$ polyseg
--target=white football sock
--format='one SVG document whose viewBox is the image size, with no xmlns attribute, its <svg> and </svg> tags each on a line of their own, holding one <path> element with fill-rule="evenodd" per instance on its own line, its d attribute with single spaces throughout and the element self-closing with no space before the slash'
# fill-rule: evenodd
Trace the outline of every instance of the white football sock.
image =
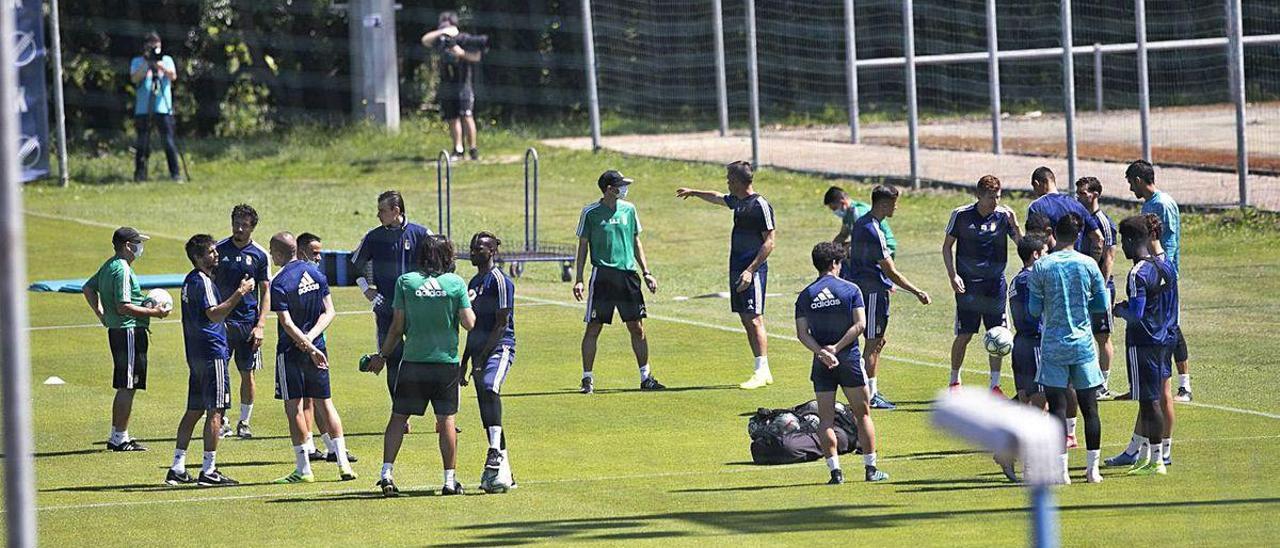
<svg viewBox="0 0 1280 548">
<path fill-rule="evenodd" d="M 394 464 L 395 463 L 383 462 L 380 475 L 381 479 L 387 480 L 392 479 L 392 475 Z"/>
<path fill-rule="evenodd" d="M 306 450 L 308 454 L 312 453 L 316 450 L 312 436 L 309 433 L 305 440 L 301 446 Z"/>
<path fill-rule="evenodd" d="M 1102 371 L 1103 381 L 1102 386 L 1104 390 L 1109 389 L 1109 383 L 1110 371 L 1109 369 L 1105 371 Z"/>
<path fill-rule="evenodd" d="M 243 404 L 243 402 L 240 406 L 240 422 L 245 424 L 249 424 L 253 408 L 253 404 Z"/>
<path fill-rule="evenodd" d="M 216 466 L 216 451 L 203 451 L 203 461 L 201 473 L 208 474 L 214 471 Z"/>
<path fill-rule="evenodd" d="M 1076 434 L 1076 430 L 1077 418 L 1066 418 L 1067 433 L 1069 436 L 1073 436 Z"/>
<path fill-rule="evenodd" d="M 1134 454 L 1140 450 L 1141 446 L 1147 439 L 1135 433 L 1132 437 L 1131 440 L 1123 453 L 1130 454 Z"/>
<path fill-rule="evenodd" d="M 829 456 L 824 459 L 829 470 L 829 471 L 840 470 L 839 458 L 837 454 L 836 456 Z"/>
<path fill-rule="evenodd" d="M 176 473 L 182 473 L 185 469 L 185 460 L 186 450 L 182 449 L 175 449 L 174 454 L 174 458 L 171 470 Z"/>
<path fill-rule="evenodd" d="M 502 436 L 502 426 L 498 425 L 487 427 L 488 442 L 491 449 L 500 449 L 500 447 Z"/>
<path fill-rule="evenodd" d="M 348 455 L 346 450 L 345 441 L 343 437 L 332 438 L 333 450 L 337 456 L 337 463 L 340 469 L 344 469 L 349 467 Z"/>
<path fill-rule="evenodd" d="M 1149 460 L 1152 453 L 1150 444 L 1144 442 L 1140 450 L 1138 458 L 1140 460 Z"/>
<path fill-rule="evenodd" d="M 1062 473 L 1064 478 L 1069 478 L 1069 454 L 1064 452 L 1060 456 L 1060 463 L 1061 467 L 1060 469 Z"/>
<path fill-rule="evenodd" d="M 957 369 L 952 369 L 950 372 L 950 379 L 949 384 L 954 385 L 961 383 L 960 376 L 961 372 Z"/>
<path fill-rule="evenodd" d="M 583 374 L 583 378 L 588 379 L 593 379 L 593 371 L 584 371 Z"/>
<path fill-rule="evenodd" d="M 326 448 L 326 451 L 331 452 L 335 451 L 333 439 L 329 434 L 325 433 L 321 437 L 323 443 Z"/>
<path fill-rule="evenodd" d="M 292 447 L 295 455 L 296 466 L 295 471 L 300 475 L 309 475 L 312 473 L 309 459 L 309 452 L 303 444 Z"/>
<path fill-rule="evenodd" d="M 1165 458 L 1171 458 L 1172 438 L 1164 438 L 1161 445 L 1162 453 Z"/>
<path fill-rule="evenodd" d="M 876 377 L 867 377 L 867 386 L 870 394 L 873 398 L 877 393 L 878 395 L 877 381 Z"/>
<path fill-rule="evenodd" d="M 122 443 L 127 440 L 127 431 L 118 431 L 113 428 L 113 429 L 108 438 L 109 442 L 114 445 L 118 445 Z"/>
<path fill-rule="evenodd" d="M 1186 389 L 1189 393 L 1191 390 L 1191 382 L 1189 374 L 1179 374 L 1179 387 Z"/>
<path fill-rule="evenodd" d="M 873 467 L 877 465 L 877 457 L 875 452 L 871 452 L 863 455 L 864 466 L 871 466 Z"/>
<path fill-rule="evenodd" d="M 1086 469 L 1096 469 L 1098 466 L 1101 450 L 1086 450 Z"/>
<path fill-rule="evenodd" d="M 1163 453 L 1162 449 L 1161 444 L 1155 444 L 1151 446 L 1151 463 L 1156 464 L 1162 464 L 1163 460 Z"/>
<path fill-rule="evenodd" d="M 1000 371 L 989 371 L 989 388 L 994 388 L 999 386 L 1000 380 Z"/>
<path fill-rule="evenodd" d="M 639 368 L 640 378 L 642 382 L 650 378 L 650 367 L 647 363 Z"/>
<path fill-rule="evenodd" d="M 758 373 L 762 372 L 765 374 L 770 374 L 770 370 L 767 356 L 755 356 L 754 372 Z"/>
<path fill-rule="evenodd" d="M 456 485 L 455 474 L 455 469 L 444 469 L 444 485 L 449 487 L 453 487 Z"/>
</svg>

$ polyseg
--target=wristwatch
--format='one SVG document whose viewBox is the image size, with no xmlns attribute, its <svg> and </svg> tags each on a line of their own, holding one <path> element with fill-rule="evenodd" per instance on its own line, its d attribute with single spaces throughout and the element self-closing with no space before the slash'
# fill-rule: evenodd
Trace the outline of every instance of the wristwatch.
<svg viewBox="0 0 1280 548">
<path fill-rule="evenodd" d="M 652 276 L 652 272 L 648 270 L 644 270 L 642 274 L 647 277 L 650 276 Z"/>
</svg>

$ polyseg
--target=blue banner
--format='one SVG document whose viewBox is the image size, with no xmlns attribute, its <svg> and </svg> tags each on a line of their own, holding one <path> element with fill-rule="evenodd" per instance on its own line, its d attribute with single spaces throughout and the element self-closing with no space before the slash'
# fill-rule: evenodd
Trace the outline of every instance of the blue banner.
<svg viewBox="0 0 1280 548">
<path fill-rule="evenodd" d="M 18 74 L 19 94 L 17 107 L 21 121 L 19 153 L 22 180 L 26 182 L 48 176 L 49 164 L 48 101 L 46 79 L 46 60 L 48 53 L 44 39 L 42 0 L 13 0 L 16 10 L 16 24 L 15 51 Z"/>
</svg>

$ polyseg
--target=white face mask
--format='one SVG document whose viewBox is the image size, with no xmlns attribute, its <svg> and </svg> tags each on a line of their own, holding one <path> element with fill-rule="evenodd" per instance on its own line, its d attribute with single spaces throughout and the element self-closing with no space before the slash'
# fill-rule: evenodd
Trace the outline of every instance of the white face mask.
<svg viewBox="0 0 1280 548">
<path fill-rule="evenodd" d="M 846 217 L 848 210 L 833 210 L 832 214 L 841 219 L 843 219 Z"/>
<path fill-rule="evenodd" d="M 624 199 L 628 196 L 629 185 L 625 185 L 618 188 L 618 199 Z"/>
<path fill-rule="evenodd" d="M 132 243 L 128 244 L 133 252 L 135 258 L 139 258 L 143 255 L 144 251 L 144 244 L 139 242 L 140 243 Z"/>
</svg>

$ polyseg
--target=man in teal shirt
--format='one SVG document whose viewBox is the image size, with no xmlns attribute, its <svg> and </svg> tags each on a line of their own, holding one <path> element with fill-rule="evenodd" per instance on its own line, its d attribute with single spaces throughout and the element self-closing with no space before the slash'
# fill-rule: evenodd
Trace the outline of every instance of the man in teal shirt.
<svg viewBox="0 0 1280 548">
<path fill-rule="evenodd" d="M 841 221 L 841 230 L 833 240 L 836 244 L 845 245 L 849 242 L 851 228 L 856 220 L 870 211 L 871 206 L 864 202 L 851 199 L 847 192 L 840 187 L 831 186 L 824 195 L 823 202 Z M 891 257 L 895 257 L 898 245 L 887 218 L 880 221 L 880 227 L 884 235 Z"/>
<path fill-rule="evenodd" d="M 135 149 L 135 181 L 143 181 L 147 179 L 151 127 L 154 125 L 161 134 L 170 178 L 177 181 L 180 177 L 175 132 L 175 124 L 172 94 L 172 84 L 177 78 L 176 65 L 172 57 L 163 54 L 161 38 L 153 31 L 144 36 L 143 54 L 130 59 L 130 77 L 136 92 L 134 115 L 137 137 Z"/>
</svg>

